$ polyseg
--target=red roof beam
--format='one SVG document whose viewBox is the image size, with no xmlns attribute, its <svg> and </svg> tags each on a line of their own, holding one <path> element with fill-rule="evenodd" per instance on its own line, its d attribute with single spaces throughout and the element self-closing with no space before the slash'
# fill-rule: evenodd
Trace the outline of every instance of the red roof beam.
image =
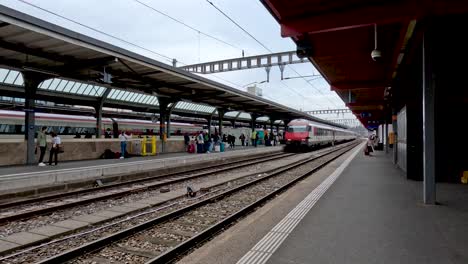
<svg viewBox="0 0 468 264">
<path fill-rule="evenodd" d="M 351 82 L 335 83 L 330 86 L 331 90 L 337 91 L 338 90 L 355 90 L 374 89 L 378 89 L 378 88 L 382 89 L 389 86 L 384 83 L 380 81 L 365 81 L 363 82 Z"/>
<path fill-rule="evenodd" d="M 408 21 L 417 17 L 416 5 L 412 2 L 396 4 L 392 3 L 378 6 L 364 6 L 346 10 L 339 12 L 336 10 L 330 10 L 330 12 L 312 16 L 304 16 L 288 20 L 286 19 L 281 20 L 281 35 L 284 37 L 296 37 L 306 33 L 313 34 L 341 30 L 352 29 L 352 28 L 368 26 L 375 24 L 389 24 L 404 21 Z"/>
</svg>

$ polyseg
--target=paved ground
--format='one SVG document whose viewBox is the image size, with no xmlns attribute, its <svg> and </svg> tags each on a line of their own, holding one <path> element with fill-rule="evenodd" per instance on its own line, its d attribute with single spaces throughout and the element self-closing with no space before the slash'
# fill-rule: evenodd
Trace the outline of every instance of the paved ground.
<svg viewBox="0 0 468 264">
<path fill-rule="evenodd" d="M 273 255 L 267 263 L 271 264 L 288 263 L 409 263 L 413 264 L 418 263 L 468 263 L 468 252 L 465 247 L 468 243 L 468 186 L 449 184 L 438 184 L 438 200 L 443 204 L 439 206 L 422 206 L 422 182 L 408 181 L 403 173 L 394 167 L 388 158 L 381 152 L 377 152 L 375 157 L 358 156 L 354 161 L 296 228 Z"/>
<path fill-rule="evenodd" d="M 42 171 L 51 170 L 76 168 L 92 166 L 131 162 L 135 161 L 157 159 L 175 157 L 193 155 L 210 155 L 208 154 L 190 154 L 186 152 L 182 152 L 178 153 L 159 154 L 156 156 L 138 157 L 134 157 L 122 160 L 118 159 L 100 159 L 92 160 L 74 161 L 60 162 L 60 154 L 59 157 L 59 166 L 47 166 L 43 167 L 35 166 L 12 166 L 0 167 L 0 175 L 5 175 L 17 173 L 22 173 Z M 232 151 L 238 151 L 244 149 L 250 149 L 254 147 L 248 147 L 236 146 L 236 148 L 232 150 L 229 148 L 226 149 L 227 152 Z M 265 146 L 258 146 L 261 148 Z"/>
<path fill-rule="evenodd" d="M 381 152 L 377 152 L 375 157 L 366 157 L 359 153 L 349 166 L 315 205 L 270 258 L 267 263 L 271 264 L 300 263 L 306 264 L 317 263 L 454 263 L 468 263 L 468 252 L 465 247 L 468 243 L 468 186 L 456 184 L 438 184 L 438 201 L 443 205 L 433 206 L 422 206 L 422 182 L 407 181 L 404 174 L 391 163 L 390 158 Z M 235 263 L 244 255 L 309 193 L 339 166 L 345 157 L 327 166 L 324 170 L 300 183 L 290 190 L 258 210 L 180 261 L 180 263 Z"/>
<path fill-rule="evenodd" d="M 206 264 L 226 264 L 235 263 L 261 239 L 273 227 L 312 190 L 315 188 L 338 167 L 349 155 L 349 153 L 326 166 L 320 171 L 300 182 L 293 187 L 240 221 L 226 231 L 222 233 L 209 242 L 178 262 L 184 264 L 197 264 L 201 263 Z"/>
</svg>

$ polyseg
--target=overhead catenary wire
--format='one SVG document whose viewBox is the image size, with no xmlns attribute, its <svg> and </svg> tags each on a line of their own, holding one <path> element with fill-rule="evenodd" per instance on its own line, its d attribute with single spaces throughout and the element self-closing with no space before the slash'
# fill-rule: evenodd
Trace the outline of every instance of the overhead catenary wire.
<svg viewBox="0 0 468 264">
<path fill-rule="evenodd" d="M 232 19 L 225 13 L 210 1 L 206 0 L 206 2 L 207 2 L 220 12 L 222 14 L 233 23 L 248 35 L 267 50 L 272 53 L 273 53 L 271 50 L 262 43 L 246 30 L 236 22 Z"/>
<path fill-rule="evenodd" d="M 194 31 L 200 34 L 215 40 L 231 47 L 239 50 L 243 50 L 243 49 L 235 45 L 223 40 L 219 38 L 204 32 L 192 26 L 191 26 L 184 22 L 178 19 L 171 16 L 166 13 L 155 8 L 139 0 L 132 0 L 135 2 L 141 5 L 170 19 Z"/>
<path fill-rule="evenodd" d="M 64 16 L 44 8 L 24 0 L 16 0 L 18 1 L 38 9 L 50 14 L 61 18 L 65 20 L 81 26 L 88 29 L 99 33 L 111 38 L 115 39 L 124 43 L 141 49 L 161 57 L 169 61 L 170 63 L 174 59 L 162 54 L 154 51 L 139 45 L 126 40 L 108 33 L 98 29 L 92 27 L 77 21 Z"/>
<path fill-rule="evenodd" d="M 173 63 L 173 58 L 167 56 L 144 47 L 140 45 L 134 43 L 101 30 L 74 20 L 65 16 L 52 11 L 24 0 L 17 0 L 17 1 L 35 8 L 40 10 L 44 12 L 60 18 L 75 24 L 90 30 L 106 36 L 117 40 L 129 45 L 133 46 L 151 53 L 163 58 L 169 62 Z M 212 76 L 225 81 L 235 85 L 241 86 L 232 82 L 221 78 L 217 76 Z M 283 83 L 282 84 L 295 92 L 297 94 L 305 98 L 304 96 Z M 182 64 L 187 64 L 180 61 L 177 61 Z"/>
<path fill-rule="evenodd" d="M 219 8 L 211 1 L 207 0 L 204 0 L 217 10 L 230 21 L 243 31 L 245 33 L 249 36 L 270 53 L 274 52 L 256 38 L 239 24 L 235 21 Z M 300 77 L 313 88 L 321 94 L 326 99 L 336 107 L 338 106 L 328 98 L 326 96 L 322 91 L 313 85 L 309 82 L 299 73 L 290 65 L 286 65 L 292 70 Z M 293 91 L 297 93 L 298 92 L 294 90 L 288 86 L 281 82 L 283 84 L 287 87 Z M 300 96 L 304 97 L 303 95 Z"/>
</svg>

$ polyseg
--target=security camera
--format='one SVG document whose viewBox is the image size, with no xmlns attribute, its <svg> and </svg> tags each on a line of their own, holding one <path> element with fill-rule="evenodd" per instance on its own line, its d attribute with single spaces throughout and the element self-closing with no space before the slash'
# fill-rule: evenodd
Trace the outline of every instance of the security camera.
<svg viewBox="0 0 468 264">
<path fill-rule="evenodd" d="M 371 56 L 373 60 L 377 62 L 381 60 L 382 56 L 382 54 L 380 50 L 376 49 L 375 49 L 371 52 Z"/>
<path fill-rule="evenodd" d="M 296 53 L 298 58 L 307 58 L 312 56 L 312 46 L 310 42 L 306 39 L 304 39 L 296 41 L 297 46 L 297 50 Z"/>
</svg>

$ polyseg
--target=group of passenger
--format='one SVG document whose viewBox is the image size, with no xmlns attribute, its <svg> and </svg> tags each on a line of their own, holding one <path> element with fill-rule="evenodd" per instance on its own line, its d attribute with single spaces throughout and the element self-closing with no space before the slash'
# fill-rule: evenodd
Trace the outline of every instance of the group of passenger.
<svg viewBox="0 0 468 264">
<path fill-rule="evenodd" d="M 263 141 L 265 146 L 276 146 L 279 138 L 275 133 L 271 132 L 269 134 L 268 130 L 265 129 L 263 132 L 264 132 Z M 251 138 L 252 146 L 257 147 L 258 144 L 261 138 L 260 137 L 260 133 L 254 130 L 253 132 L 252 130 Z"/>
<path fill-rule="evenodd" d="M 37 152 L 37 148 L 39 148 L 40 152 L 39 162 L 38 165 L 41 166 L 45 166 L 47 165 L 43 162 L 44 158 L 47 148 L 47 127 L 45 126 L 44 125 L 38 133 L 36 145 L 36 154 Z M 58 163 L 58 153 L 60 152 L 61 148 L 61 138 L 53 131 L 49 133 L 52 138 L 51 146 L 49 152 L 50 152 L 48 164 L 51 165 L 57 165 Z M 53 157 L 54 159 L 54 164 L 53 161 Z"/>
<path fill-rule="evenodd" d="M 221 143 L 226 143 L 231 149 L 235 148 L 236 144 L 236 137 L 231 133 L 223 134 L 221 137 L 218 133 L 210 134 L 206 131 L 200 131 L 195 135 L 193 135 L 191 139 L 188 133 L 184 133 L 184 141 L 187 152 L 192 153 L 210 153 L 213 151 L 214 147 L 219 145 L 221 148 Z M 257 147 L 260 141 L 260 133 L 254 130 L 250 135 L 243 134 L 242 132 L 238 139 L 241 141 L 241 146 L 249 146 L 249 142 L 248 138 L 250 137 L 250 141 L 252 146 Z M 265 130 L 263 139 L 265 146 L 276 146 L 280 138 L 274 133 L 269 133 Z"/>
</svg>

